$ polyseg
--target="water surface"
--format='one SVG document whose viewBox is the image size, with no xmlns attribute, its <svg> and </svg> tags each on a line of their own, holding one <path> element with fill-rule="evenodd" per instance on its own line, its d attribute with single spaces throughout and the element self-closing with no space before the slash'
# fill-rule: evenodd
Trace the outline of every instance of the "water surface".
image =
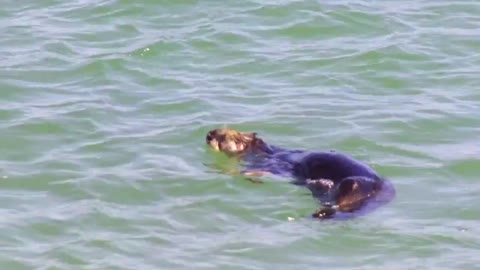
<svg viewBox="0 0 480 270">
<path fill-rule="evenodd" d="M 480 168 L 480 78 L 480 3 L 476 1 L 192 1 L 60 0 L 5 1 L 0 12 L 2 28 L 0 70 L 0 268 L 12 270 L 33 269 L 429 269 L 478 269 L 480 244 L 479 176 Z M 307 218 L 318 206 L 306 190 L 276 178 L 267 178 L 262 186 L 210 169 L 205 163 L 231 168 L 235 163 L 206 149 L 203 138 L 208 130 L 223 125 L 257 132 L 271 143 L 290 148 L 342 150 L 368 163 L 394 183 L 398 194 L 393 202 L 366 216 L 346 222 L 317 222 Z"/>
</svg>

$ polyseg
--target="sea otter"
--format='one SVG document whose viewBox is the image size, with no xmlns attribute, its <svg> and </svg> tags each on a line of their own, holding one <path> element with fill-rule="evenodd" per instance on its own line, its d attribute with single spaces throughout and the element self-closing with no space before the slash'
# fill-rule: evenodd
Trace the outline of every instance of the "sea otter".
<svg viewBox="0 0 480 270">
<path fill-rule="evenodd" d="M 358 213 L 372 210 L 391 201 L 395 195 L 395 191 L 391 183 L 377 173 L 370 167 L 345 154 L 334 151 L 316 151 L 290 150 L 268 144 L 254 132 L 242 132 L 232 129 L 220 128 L 209 131 L 206 137 L 206 143 L 215 150 L 240 159 L 244 162 L 246 168 L 239 173 L 248 177 L 272 174 L 285 176 L 293 178 L 292 184 L 305 186 L 311 191 L 313 196 L 319 200 L 323 207 L 311 215 L 315 218 L 349 218 Z"/>
</svg>

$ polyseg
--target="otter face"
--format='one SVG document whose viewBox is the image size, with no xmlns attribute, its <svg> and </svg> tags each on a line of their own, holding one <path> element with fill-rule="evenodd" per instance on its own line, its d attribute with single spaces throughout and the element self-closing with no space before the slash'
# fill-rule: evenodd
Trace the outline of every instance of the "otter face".
<svg viewBox="0 0 480 270">
<path fill-rule="evenodd" d="M 364 202 L 371 197 L 376 193 L 375 185 L 374 182 L 362 180 L 347 179 L 340 183 L 337 192 L 337 203 L 341 210 L 346 212 L 353 211 L 361 207 Z"/>
<path fill-rule="evenodd" d="M 207 134 L 206 139 L 206 143 L 212 148 L 217 151 L 218 151 L 233 155 L 242 153 L 245 150 L 253 143 L 256 138 L 256 133 L 241 132 L 231 129 L 222 128 L 224 129 L 216 129 L 212 130 Z"/>
</svg>

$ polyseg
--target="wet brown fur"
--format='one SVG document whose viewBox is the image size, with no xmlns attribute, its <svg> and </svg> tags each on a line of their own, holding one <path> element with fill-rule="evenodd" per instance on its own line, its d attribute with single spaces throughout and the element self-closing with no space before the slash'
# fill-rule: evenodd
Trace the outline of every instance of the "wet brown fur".
<svg viewBox="0 0 480 270">
<path fill-rule="evenodd" d="M 348 178 L 335 185 L 335 207 L 323 207 L 312 215 L 315 217 L 324 218 L 328 218 L 334 215 L 337 209 L 342 212 L 352 212 L 359 209 L 368 199 L 374 196 L 381 188 L 381 182 L 376 183 L 372 186 L 361 180 L 351 179 Z M 206 139 L 207 144 L 212 148 L 217 151 L 225 153 L 230 156 L 241 158 L 248 153 L 259 151 L 263 151 L 265 144 L 261 138 L 257 137 L 257 133 L 253 132 L 242 132 L 227 128 L 220 128 L 212 130 L 207 134 Z M 317 189 L 322 191 L 325 187 L 321 183 L 314 180 L 310 182 L 307 186 L 312 192 Z M 246 176 L 261 176 L 270 173 L 267 171 L 251 171 L 243 174 Z"/>
<path fill-rule="evenodd" d="M 207 134 L 206 141 L 214 150 L 218 151 L 223 152 L 231 156 L 240 156 L 244 154 L 250 150 L 254 150 L 257 146 L 263 142 L 260 138 L 257 138 L 257 133 L 251 132 L 240 132 L 232 129 L 224 128 L 221 128 L 212 130 Z"/>
</svg>

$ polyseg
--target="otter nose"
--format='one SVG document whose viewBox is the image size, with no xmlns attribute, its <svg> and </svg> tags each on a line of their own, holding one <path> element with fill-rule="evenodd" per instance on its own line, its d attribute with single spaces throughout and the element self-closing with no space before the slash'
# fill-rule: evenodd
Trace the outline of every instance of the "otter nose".
<svg viewBox="0 0 480 270">
<path fill-rule="evenodd" d="M 213 135 L 212 132 L 209 132 L 206 137 L 206 142 L 208 143 L 213 139 Z"/>
</svg>

